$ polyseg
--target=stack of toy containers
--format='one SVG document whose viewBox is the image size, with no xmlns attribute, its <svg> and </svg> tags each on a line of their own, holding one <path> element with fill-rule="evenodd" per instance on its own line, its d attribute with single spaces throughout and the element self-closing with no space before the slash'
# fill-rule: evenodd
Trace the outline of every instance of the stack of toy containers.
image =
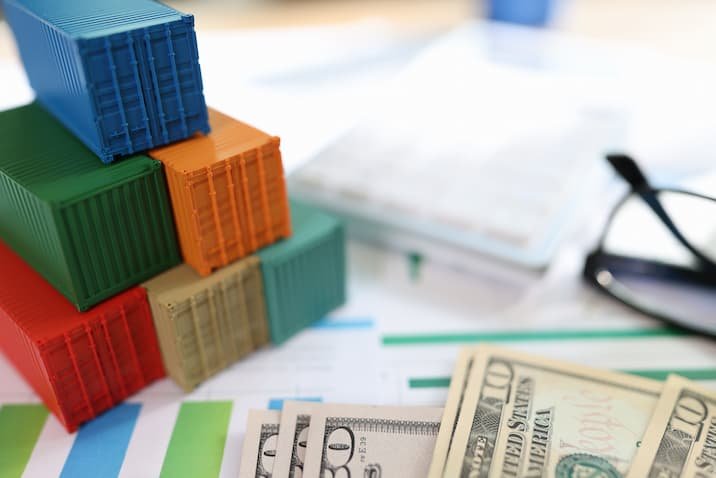
<svg viewBox="0 0 716 478">
<path fill-rule="evenodd" d="M 343 225 L 334 218 L 305 205 L 292 202 L 291 209 L 294 234 L 260 250 L 254 255 L 239 260 L 204 277 L 185 263 L 145 283 L 167 372 L 184 390 L 191 390 L 208 378 L 268 341 L 281 343 L 344 303 L 346 295 L 345 242 Z"/>
<path fill-rule="evenodd" d="M 199 274 L 182 265 L 144 284 L 150 295 L 166 365 L 179 384 L 188 389 L 270 339 L 281 342 L 345 301 L 345 259 L 343 226 L 334 219 L 306 206 L 293 205 L 295 236 L 289 239 L 290 223 L 278 139 L 218 113 L 212 112 L 213 135 L 197 136 L 178 145 L 152 151 L 152 155 L 165 161 L 183 255 Z M 102 0 L 96 3 L 74 0 L 59 3 L 46 0 L 5 0 L 7 16 L 14 30 L 28 75 L 40 102 L 105 162 L 113 162 L 119 156 L 209 131 L 201 84 L 192 18 L 149 0 Z M 103 169 L 86 161 L 87 152 L 35 104 L 2 114 L 7 123 L 16 126 L 7 161 L 0 165 L 5 181 L 1 206 L 20 227 L 3 223 L 3 238 L 81 311 L 177 262 L 176 245 L 170 236 L 171 222 L 158 164 L 145 157 L 128 158 Z M 45 354 L 34 375 L 18 366 L 70 430 L 135 390 L 125 385 L 113 402 L 94 403 L 81 418 L 66 414 L 52 400 L 74 399 L 53 383 L 51 354 Z M 34 321 L 16 310 L 18 302 L 8 292 L 3 325 L 27 331 L 19 317 Z M 29 132 L 54 130 L 56 138 L 23 150 Z M 95 355 L 93 360 L 106 378 L 108 356 L 115 368 L 126 369 L 115 353 Z M 102 324 L 105 336 L 93 334 L 88 346 L 103 350 L 102 340 L 113 342 L 112 328 Z M 22 361 L 10 333 L 3 347 L 17 365 Z M 70 334 L 71 320 L 59 319 L 52 333 Z M 88 313 L 106 317 L 114 300 L 96 306 Z M 38 333 L 24 338 L 42 351 L 47 338 Z M 67 356 L 93 357 L 86 349 L 72 347 Z M 231 263 L 264 246 L 258 256 Z M 144 293 L 130 294 L 137 302 L 145 301 Z M 89 328 L 89 314 L 76 319 Z M 143 175 L 131 176 L 143 164 Z M 145 320 L 148 308 L 139 306 Z M 73 361 L 77 373 L 85 369 Z M 15 197 L 17 187 L 27 190 Z"/>
<path fill-rule="evenodd" d="M 135 285 L 180 262 L 161 163 L 140 154 L 103 166 L 125 155 L 208 131 L 192 18 L 150 0 L 51 1 L 47 0 L 4 0 L 5 12 L 14 33 L 25 68 L 39 103 L 0 113 L 0 238 L 0 340 L 1 348 L 69 431 L 107 409 L 164 373 L 145 290 Z"/>
<path fill-rule="evenodd" d="M 269 341 L 263 287 L 257 259 L 250 258 L 236 262 L 259 248 L 290 235 L 290 222 L 279 138 L 271 136 L 209 108 L 211 133 L 151 151 L 150 155 L 164 164 L 182 256 L 185 263 L 145 283 L 152 309 L 163 356 L 169 375 L 185 390 L 191 390 L 207 378 Z"/>
<path fill-rule="evenodd" d="M 290 239 L 291 225 L 279 139 L 211 109 L 209 115 L 212 133 L 150 151 L 150 155 L 164 164 L 183 257 L 185 263 L 143 284 L 148 292 L 163 355 L 169 375 L 186 390 L 191 390 L 207 378 L 268 341 L 281 342 L 345 301 L 345 257 L 342 228 L 336 220 L 304 207 L 293 224 L 294 234 Z M 314 221 L 318 215 L 326 221 Z M 258 255 L 245 257 L 258 250 Z"/>
</svg>

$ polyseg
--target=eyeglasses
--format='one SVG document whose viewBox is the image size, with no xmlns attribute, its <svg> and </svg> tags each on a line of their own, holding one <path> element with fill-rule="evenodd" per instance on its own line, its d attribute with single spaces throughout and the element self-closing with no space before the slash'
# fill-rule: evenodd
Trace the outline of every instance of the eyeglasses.
<svg viewBox="0 0 716 478">
<path fill-rule="evenodd" d="M 653 188 L 633 159 L 626 155 L 614 154 L 606 158 L 621 177 L 629 183 L 632 191 L 614 208 L 597 248 L 588 255 L 584 270 L 585 279 L 606 294 L 632 308 L 653 317 L 687 329 L 716 336 L 716 198 L 681 190 Z"/>
</svg>

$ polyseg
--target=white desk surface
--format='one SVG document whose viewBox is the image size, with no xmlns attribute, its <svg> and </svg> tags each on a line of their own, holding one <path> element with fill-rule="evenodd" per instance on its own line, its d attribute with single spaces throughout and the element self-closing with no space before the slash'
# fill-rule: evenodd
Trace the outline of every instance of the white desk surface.
<svg viewBox="0 0 716 478">
<path fill-rule="evenodd" d="M 350 243 L 349 304 L 333 314 L 333 320 L 305 331 L 282 347 L 269 348 L 219 374 L 190 395 L 184 395 L 168 379 L 158 382 L 129 401 L 144 404 L 125 458 L 121 476 L 156 476 L 181 402 L 222 399 L 234 402 L 225 449 L 221 476 L 235 476 L 248 407 L 265 407 L 274 398 L 318 397 L 326 401 L 420 404 L 441 404 L 448 392 L 441 379 L 450 375 L 457 348 L 487 339 L 523 350 L 596 366 L 623 370 L 688 371 L 716 381 L 716 341 L 671 333 L 659 322 L 627 311 L 584 286 L 580 278 L 583 257 L 599 231 L 599 217 L 607 212 L 603 203 L 594 217 L 586 214 L 583 223 L 574 225 L 573 234 L 543 278 L 525 287 L 461 272 L 428 262 L 421 267 L 417 279 L 411 278 L 409 262 L 403 255 L 379 250 L 358 243 Z M 266 81 L 265 77 L 281 78 L 282 72 L 254 57 L 256 68 L 264 68 L 263 81 L 255 71 L 227 97 L 228 82 L 237 77 L 224 75 L 210 55 L 203 54 L 208 101 L 221 108 L 287 139 L 286 157 L 290 168 L 311 152 L 311 143 L 342 129 L 331 119 L 357 114 L 364 99 L 372 95 L 374 86 L 390 76 L 390 69 L 367 74 L 354 84 L 349 101 L 341 90 L 328 87 L 319 91 Z M 48 420 L 24 476 L 55 476 L 62 467 L 74 441 L 52 418 Z M 3 89 L 0 93 L 0 109 L 31 100 L 31 93 L 15 60 L 0 60 Z M 37 398 L 4 359 L 0 357 L 0 403 L 37 402 Z M 274 37 L 276 51 L 284 44 L 325 45 L 326 30 L 284 34 L 255 32 L 234 40 L 239 46 Z M 331 36 L 354 46 L 366 31 L 391 37 L 384 23 L 352 25 L 348 33 L 328 29 Z M 296 112 L 313 106 L 319 96 L 323 103 L 312 110 L 318 118 L 307 122 L 309 131 L 299 130 L 301 117 Z M 208 33 L 198 39 L 208 47 L 225 42 L 227 33 Z M 660 163 L 660 171 L 679 172 L 672 164 Z M 282 107 L 294 113 L 278 117 Z"/>
</svg>

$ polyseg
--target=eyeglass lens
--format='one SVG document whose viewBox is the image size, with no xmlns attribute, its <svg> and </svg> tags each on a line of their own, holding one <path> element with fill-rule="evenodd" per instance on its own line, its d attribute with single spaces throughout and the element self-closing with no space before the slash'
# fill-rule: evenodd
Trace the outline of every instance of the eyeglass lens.
<svg viewBox="0 0 716 478">
<path fill-rule="evenodd" d="M 600 285 L 622 300 L 658 316 L 667 317 L 682 325 L 716 334 L 716 286 L 687 281 L 668 274 L 661 276 L 651 275 L 646 264 L 642 270 L 633 264 L 630 268 L 615 267 L 596 271 L 596 278 Z M 603 249 L 606 253 L 670 265 L 689 270 L 703 270 L 704 264 L 675 237 L 643 199 L 633 194 L 617 208 L 604 238 Z M 663 191 L 656 193 L 659 201 L 686 240 L 706 258 L 716 259 L 716 201 L 684 193 Z"/>
</svg>

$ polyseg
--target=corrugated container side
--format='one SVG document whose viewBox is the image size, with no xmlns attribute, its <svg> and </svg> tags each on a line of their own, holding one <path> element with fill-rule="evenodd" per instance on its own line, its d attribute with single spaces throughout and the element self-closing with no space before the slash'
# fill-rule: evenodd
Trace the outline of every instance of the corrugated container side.
<svg viewBox="0 0 716 478">
<path fill-rule="evenodd" d="M 253 244 L 258 248 L 274 242 L 278 239 L 288 237 L 291 231 L 288 210 L 288 201 L 281 154 L 279 148 L 280 142 L 279 138 L 273 137 L 270 142 L 258 149 L 244 153 L 241 157 L 238 165 L 246 182 L 252 187 L 246 188 L 242 191 L 245 209 L 252 219 L 249 225 Z"/>
<path fill-rule="evenodd" d="M 237 301 L 242 301 L 246 310 L 247 316 L 252 319 L 249 322 L 252 340 L 254 348 L 262 347 L 270 342 L 270 335 L 264 289 L 259 260 L 256 258 L 256 266 L 247 273 L 238 278 L 240 282 L 236 286 L 241 294 L 237 297 Z M 260 320 L 253 320 L 253 318 L 260 318 Z"/>
<path fill-rule="evenodd" d="M 117 155 L 126 154 L 130 151 L 141 151 L 149 148 L 153 144 L 149 113 L 145 104 L 145 98 L 139 71 L 141 58 L 136 55 L 133 36 L 129 31 L 104 37 L 78 41 L 84 71 L 86 72 L 88 93 L 91 101 L 98 143 L 91 148 L 107 163 Z"/>
<path fill-rule="evenodd" d="M 86 321 L 80 326 L 66 332 L 62 336 L 40 345 L 41 360 L 49 367 L 49 382 L 58 400 L 58 406 L 66 427 L 71 431 L 80 424 L 91 419 L 135 393 L 151 382 L 164 376 L 164 371 L 145 293 L 141 288 L 134 288 L 123 295 L 123 302 L 116 307 L 96 314 L 94 309 L 86 313 Z"/>
<path fill-rule="evenodd" d="M 209 291 L 205 290 L 196 293 L 181 302 L 170 305 L 176 334 L 178 341 L 182 346 L 180 353 L 183 363 L 187 368 L 187 372 L 194 372 L 186 376 L 187 383 L 195 384 L 224 368 L 228 363 L 228 358 L 222 347 L 222 341 L 220 333 L 227 333 L 219 328 L 216 305 L 209 297 Z"/>
<path fill-rule="evenodd" d="M 0 113 L 0 237 L 81 311 L 178 263 L 180 259 L 162 164 L 145 156 L 137 156 L 109 166 L 104 165 L 57 121 L 36 103 Z M 43 129 L 43 140 L 37 140 L 32 127 Z"/>
<path fill-rule="evenodd" d="M 145 289 L 136 287 L 130 290 L 132 296 L 119 307 L 110 311 L 102 316 L 99 323 L 101 332 L 110 348 L 111 354 L 111 360 L 105 363 L 111 365 L 114 374 L 106 373 L 110 377 L 115 375 L 118 384 L 117 388 L 131 394 L 140 389 L 146 384 L 158 378 L 165 376 L 165 371 L 160 356 L 159 345 L 151 316 L 151 311 Z"/>
<path fill-rule="evenodd" d="M 101 141 L 96 127 L 91 96 L 87 94 L 87 85 L 77 44 L 74 40 L 32 14 L 18 2 L 5 0 L 4 4 L 6 16 L 15 36 L 18 49 L 31 85 L 37 94 L 38 100 L 84 143 L 98 154 Z"/>
<path fill-rule="evenodd" d="M 37 394 L 50 411 L 55 414 L 65 428 L 69 428 L 63 417 L 55 392 L 51 385 L 50 378 L 43 359 L 37 346 L 27 335 L 10 314 L 11 304 L 0 295 L 0 349 L 15 368 Z"/>
<path fill-rule="evenodd" d="M 191 265 L 202 275 L 207 275 L 214 269 L 224 266 L 282 238 L 288 237 L 291 233 L 290 217 L 288 213 L 288 202 L 278 137 L 270 144 L 192 172 L 179 171 L 167 165 L 167 177 L 181 246 L 185 261 Z"/>
<path fill-rule="evenodd" d="M 265 314 L 257 314 L 248 308 L 246 292 L 243 285 L 244 274 L 240 273 L 228 277 L 206 289 L 214 305 L 219 329 L 224 332 L 220 335 L 222 349 L 227 357 L 227 363 L 233 363 L 262 344 L 254 344 L 251 322 L 265 322 Z M 254 267 L 254 273 L 258 272 L 257 267 Z"/>
<path fill-rule="evenodd" d="M 294 220 L 294 233 L 296 237 L 276 244 L 259 253 L 266 297 L 268 320 L 271 332 L 271 340 L 275 343 L 282 343 L 296 333 L 327 314 L 344 303 L 346 299 L 345 237 L 342 225 L 336 219 L 333 226 L 327 228 L 324 220 L 321 228 L 311 231 L 312 224 Z"/>
<path fill-rule="evenodd" d="M 209 115 L 213 131 L 208 136 L 198 135 L 186 141 L 150 151 L 150 156 L 164 162 L 183 258 L 203 276 L 211 272 L 291 234 L 291 224 L 279 139 L 211 109 Z"/>
<path fill-rule="evenodd" d="M 181 381 L 182 377 L 177 375 L 175 371 L 175 364 L 179 363 L 180 359 L 178 349 L 179 345 L 174 334 L 172 334 L 172 327 L 171 318 L 168 313 L 168 309 L 158 302 L 155 295 L 151 292 L 147 291 L 148 299 L 150 303 L 151 311 L 163 362 L 167 375 L 169 376 L 184 389 L 187 390 L 187 386 Z"/>
<path fill-rule="evenodd" d="M 42 271 L 42 275 L 67 297 L 71 297 L 76 294 L 71 282 L 71 275 L 65 257 L 56 225 L 54 212 L 51 206 L 31 193 L 1 171 L 0 172 L 0 229 L 0 237 L 27 261 L 35 270 Z"/>
<path fill-rule="evenodd" d="M 206 278 L 202 278 L 182 266 L 144 284 L 147 289 L 154 316 L 154 320 L 168 373 L 181 387 L 188 391 L 266 342 L 266 316 L 262 290 L 255 285 L 261 283 L 258 262 L 255 258 L 249 258 Z"/>
<path fill-rule="evenodd" d="M 87 322 L 80 326 L 74 327 L 55 339 L 40 347 L 43 362 L 47 364 L 51 384 L 57 396 L 61 412 L 68 426 L 89 420 L 95 416 L 101 411 L 110 408 L 114 403 L 108 386 L 101 372 L 94 343 L 87 332 Z"/>
<path fill-rule="evenodd" d="M 205 276 L 211 273 L 211 267 L 207 264 L 203 264 L 201 260 L 195 259 L 203 257 L 201 251 L 206 248 L 203 237 L 199 232 L 199 225 L 198 212 L 193 202 L 187 182 L 187 177 L 171 168 L 165 164 L 165 171 L 177 233 L 179 246 L 183 260 L 191 265 L 200 275 Z"/>
<path fill-rule="evenodd" d="M 104 141 L 102 156 L 113 157 L 151 148 L 186 138 L 199 131 L 207 133 L 209 129 L 193 25 L 193 17 L 185 16 L 180 20 L 149 27 L 81 41 L 80 48 L 97 118 L 97 126 Z"/>
<path fill-rule="evenodd" d="M 5 0 L 6 12 L 17 41 L 28 76 L 40 102 L 106 163 L 120 157 L 187 138 L 195 133 L 209 131 L 193 18 L 165 7 L 158 13 L 155 8 L 138 9 L 131 12 L 118 12 L 113 16 L 105 12 L 95 17 L 80 11 L 73 11 L 64 16 L 40 18 L 16 0 Z M 146 6 L 158 5 L 148 0 Z"/>
<path fill-rule="evenodd" d="M 182 15 L 180 20 L 133 31 L 135 42 L 140 59 L 139 63 L 143 86 L 152 84 L 153 88 L 145 87 L 145 99 L 148 109 L 154 113 L 149 115 L 152 127 L 154 142 L 153 147 L 185 139 L 197 132 L 209 133 L 208 114 L 203 94 L 203 85 L 199 63 L 193 15 Z"/>
<path fill-rule="evenodd" d="M 73 431 L 81 424 L 115 405 L 150 382 L 163 376 L 164 372 L 145 292 L 142 288 L 131 289 L 103 303 L 83 314 L 78 313 L 66 300 L 4 245 L 0 242 L 0 261 L 4 267 L 0 271 L 0 347 L 18 370 L 68 430 Z"/>
<path fill-rule="evenodd" d="M 156 167 L 151 173 L 128 182 L 119 183 L 110 188 L 62 205 L 57 209 L 56 218 L 62 240 L 66 243 L 68 263 L 78 299 L 77 306 L 82 310 L 129 287 L 149 278 L 179 263 L 180 258 L 161 166 L 158 162 Z"/>
<path fill-rule="evenodd" d="M 265 314 L 250 315 L 241 284 L 242 276 L 238 273 L 195 293 L 186 299 L 166 305 L 168 322 L 172 326 L 172 330 L 164 330 L 174 341 L 177 347 L 177 362 L 172 375 L 185 389 L 189 390 L 255 349 L 249 321 L 265 321 Z"/>
</svg>

